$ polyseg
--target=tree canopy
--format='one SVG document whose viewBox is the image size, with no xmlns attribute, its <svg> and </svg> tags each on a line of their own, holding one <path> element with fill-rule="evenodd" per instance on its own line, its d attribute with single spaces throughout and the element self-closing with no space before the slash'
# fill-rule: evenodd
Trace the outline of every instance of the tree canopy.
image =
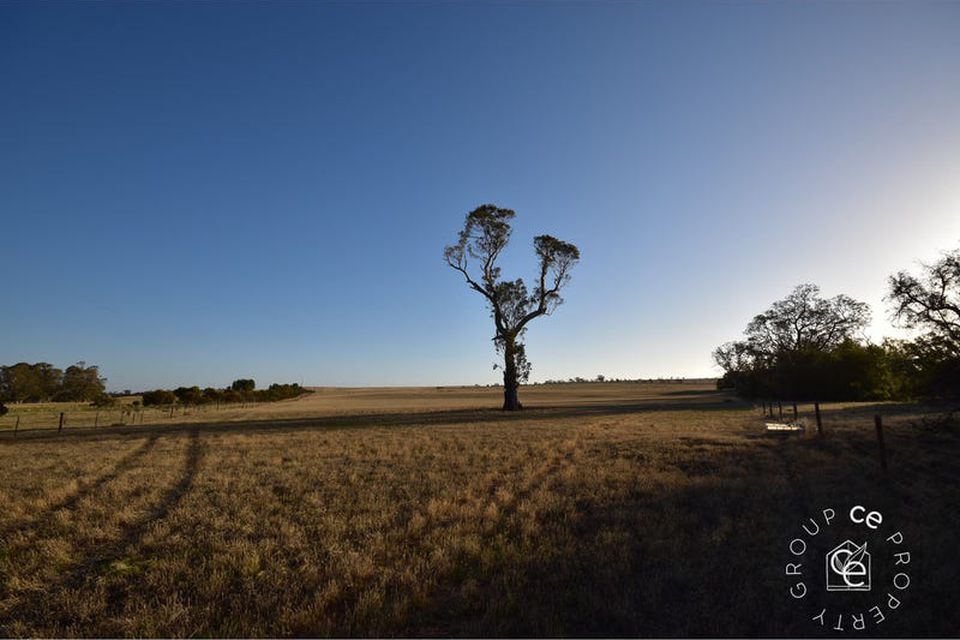
<svg viewBox="0 0 960 640">
<path fill-rule="evenodd" d="M 517 395 L 518 384 L 529 379 L 530 366 L 522 339 L 528 323 L 537 317 L 551 314 L 563 301 L 559 291 L 570 281 L 570 271 L 580 258 L 579 249 L 574 245 L 549 235 L 541 235 L 534 238 L 534 250 L 539 262 L 537 276 L 531 293 L 523 279 L 503 280 L 498 261 L 510 240 L 512 228 L 510 223 L 516 214 L 513 210 L 498 207 L 492 204 L 484 204 L 467 214 L 464 226 L 458 237 L 458 242 L 444 248 L 444 258 L 447 264 L 462 275 L 469 287 L 484 297 L 495 326 L 494 343 L 504 359 L 505 410 L 513 410 L 521 408 Z"/>
<path fill-rule="evenodd" d="M 71 366 L 64 371 L 46 362 L 31 363 L 21 362 L 10 366 L 0 366 L 0 400 L 15 402 L 70 401 L 76 402 L 91 401 L 104 392 L 105 378 L 100 377 L 98 366 L 88 366 L 83 361 Z"/>
<path fill-rule="evenodd" d="M 821 298 L 819 286 L 811 284 L 801 284 L 783 299 L 773 303 L 768 310 L 755 316 L 745 329 L 746 342 L 752 352 L 769 356 L 787 352 L 825 351 L 835 348 L 846 341 L 856 338 L 869 322 L 870 318 L 869 306 L 843 294 L 827 299 Z"/>
<path fill-rule="evenodd" d="M 746 327 L 744 340 L 725 343 L 714 351 L 714 361 L 725 371 L 720 385 L 736 388 L 740 394 L 749 397 L 787 397 L 795 399 L 868 399 L 889 394 L 889 381 L 885 375 L 876 373 L 873 369 L 885 367 L 883 350 L 864 344 L 861 335 L 870 318 L 869 306 L 842 294 L 828 299 L 821 298 L 819 287 L 811 284 L 798 285 L 786 298 L 775 302 L 765 311 L 755 316 Z"/>
<path fill-rule="evenodd" d="M 887 299 L 891 304 L 894 319 L 906 327 L 921 332 L 915 340 L 900 343 L 899 349 L 909 364 L 918 392 L 924 395 L 954 398 L 960 395 L 960 248 L 945 253 L 934 264 L 921 264 L 919 276 L 902 270 L 889 278 Z"/>
</svg>

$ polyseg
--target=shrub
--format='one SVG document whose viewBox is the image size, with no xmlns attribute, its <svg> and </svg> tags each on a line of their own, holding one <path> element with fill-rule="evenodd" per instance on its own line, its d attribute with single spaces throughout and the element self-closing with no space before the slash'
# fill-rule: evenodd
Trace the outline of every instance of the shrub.
<svg viewBox="0 0 960 640">
<path fill-rule="evenodd" d="M 114 405 L 116 402 L 115 398 L 105 393 L 101 393 L 92 400 L 91 405 L 95 407 L 106 407 Z"/>
<path fill-rule="evenodd" d="M 171 405 L 175 403 L 177 399 L 175 394 L 171 391 L 167 390 L 155 390 L 142 393 L 143 406 Z"/>
</svg>

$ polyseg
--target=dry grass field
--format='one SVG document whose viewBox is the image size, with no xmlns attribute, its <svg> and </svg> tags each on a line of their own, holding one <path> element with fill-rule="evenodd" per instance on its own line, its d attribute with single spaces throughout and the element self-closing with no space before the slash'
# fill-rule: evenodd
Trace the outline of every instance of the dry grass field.
<svg viewBox="0 0 960 640">
<path fill-rule="evenodd" d="M 757 410 L 701 385 L 594 384 L 523 389 L 524 413 L 501 414 L 496 389 L 416 389 L 324 390 L 295 401 L 193 416 L 165 424 L 95 429 L 39 430 L 0 434 L 0 636 L 566 635 L 816 635 L 818 630 L 788 596 L 783 576 L 786 546 L 802 520 L 826 506 L 870 505 L 902 525 L 916 555 L 902 607 L 872 634 L 918 636 L 960 634 L 956 551 L 960 497 L 957 427 L 919 422 L 917 407 L 836 405 L 825 408 L 826 436 L 766 436 Z M 871 415 L 883 411 L 890 458 L 889 479 L 879 469 Z"/>
</svg>

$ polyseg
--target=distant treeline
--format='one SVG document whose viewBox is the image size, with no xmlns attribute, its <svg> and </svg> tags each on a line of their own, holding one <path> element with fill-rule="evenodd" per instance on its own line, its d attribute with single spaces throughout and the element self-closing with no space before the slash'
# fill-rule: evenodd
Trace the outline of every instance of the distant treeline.
<svg viewBox="0 0 960 640">
<path fill-rule="evenodd" d="M 938 262 L 923 266 L 919 277 L 904 271 L 889 277 L 887 298 L 894 318 L 903 326 L 921 332 L 913 340 L 885 340 L 876 345 L 862 337 L 870 318 L 869 306 L 844 295 L 821 299 L 818 287 L 809 284 L 800 286 L 748 323 L 743 340 L 726 343 L 714 351 L 714 360 L 725 371 L 717 386 L 732 389 L 745 398 L 855 401 L 929 399 L 956 401 L 960 398 L 960 249 L 944 254 Z"/>
<path fill-rule="evenodd" d="M 636 379 L 622 378 L 610 378 L 600 374 L 591 379 L 584 378 L 579 376 L 566 379 L 549 379 L 542 382 L 535 382 L 530 384 L 537 385 L 552 385 L 571 384 L 594 383 L 626 383 L 649 384 L 709 384 L 714 382 L 716 378 L 685 378 L 681 377 L 673 378 L 640 378 Z"/>
<path fill-rule="evenodd" d="M 100 376 L 97 366 L 87 366 L 85 362 L 79 362 L 62 370 L 46 362 L 32 363 L 21 362 L 13 365 L 5 366 L 0 365 L 0 403 L 12 403 L 58 401 L 76 402 L 95 401 L 104 396 L 106 378 Z"/>
<path fill-rule="evenodd" d="M 253 379 L 237 379 L 229 387 L 224 389 L 209 387 L 202 389 L 198 386 L 181 387 L 171 390 L 158 389 L 141 393 L 143 406 L 167 406 L 177 404 L 188 406 L 197 406 L 207 404 L 253 402 L 272 402 L 298 397 L 309 392 L 298 384 L 271 384 L 268 388 L 257 390 Z"/>
</svg>

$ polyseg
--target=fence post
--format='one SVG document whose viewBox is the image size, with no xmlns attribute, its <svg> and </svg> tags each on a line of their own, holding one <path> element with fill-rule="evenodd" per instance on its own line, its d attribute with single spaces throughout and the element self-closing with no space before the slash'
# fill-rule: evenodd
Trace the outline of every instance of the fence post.
<svg viewBox="0 0 960 640">
<path fill-rule="evenodd" d="M 782 401 L 778 400 L 779 419 L 782 423 L 783 417 L 783 412 Z"/>
<path fill-rule="evenodd" d="M 798 421 L 798 409 L 797 402 L 793 401 L 792 405 L 793 413 L 793 417 L 794 421 Z"/>
<path fill-rule="evenodd" d="M 62 430 L 64 426 L 64 412 L 60 412 L 59 417 L 58 433 L 62 432 Z"/>
<path fill-rule="evenodd" d="M 822 436 L 823 432 L 822 426 L 822 422 L 819 402 L 815 402 L 814 404 L 818 435 L 818 436 Z"/>
<path fill-rule="evenodd" d="M 99 411 L 98 411 L 95 416 L 95 422 L 94 426 L 96 429 L 99 425 Z"/>
<path fill-rule="evenodd" d="M 887 461 L 884 438 L 883 433 L 882 418 L 880 414 L 875 414 L 875 425 L 879 447 L 881 467 L 885 476 L 887 472 Z"/>
<path fill-rule="evenodd" d="M 16 421 L 14 433 L 14 437 L 16 437 L 19 427 L 20 421 L 20 417 L 18 414 Z"/>
</svg>

